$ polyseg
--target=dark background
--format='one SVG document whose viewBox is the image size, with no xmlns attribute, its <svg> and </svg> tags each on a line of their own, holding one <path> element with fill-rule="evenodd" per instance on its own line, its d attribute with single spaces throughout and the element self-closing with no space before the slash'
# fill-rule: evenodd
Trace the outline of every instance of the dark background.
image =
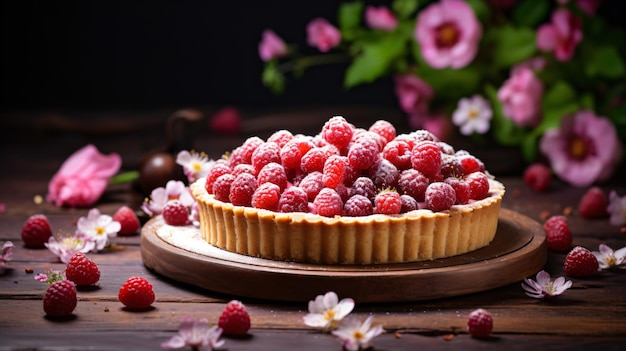
<svg viewBox="0 0 626 351">
<path fill-rule="evenodd" d="M 314 17 L 322 16 L 336 24 L 338 1 L 205 1 L 85 1 L 77 2 L 55 1 L 2 1 L 2 107 L 6 109 L 33 108 L 131 108 L 177 107 L 201 105 L 274 106 L 363 103 L 395 106 L 396 102 L 391 81 L 384 81 L 346 91 L 341 88 L 344 67 L 334 66 L 309 70 L 302 79 L 290 83 L 285 94 L 277 96 L 261 85 L 262 62 L 258 55 L 257 47 L 264 29 L 271 28 L 288 43 L 296 43 L 306 49 L 305 26 Z M 621 18 L 622 1 L 608 0 L 600 10 L 606 16 L 614 23 L 626 22 Z"/>
</svg>

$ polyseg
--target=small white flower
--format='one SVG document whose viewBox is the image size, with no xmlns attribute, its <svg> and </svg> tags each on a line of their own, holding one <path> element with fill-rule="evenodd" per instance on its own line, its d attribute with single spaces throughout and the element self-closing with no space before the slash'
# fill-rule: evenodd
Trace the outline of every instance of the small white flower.
<svg viewBox="0 0 626 351">
<path fill-rule="evenodd" d="M 190 152 L 186 150 L 182 150 L 177 154 L 176 163 L 182 166 L 184 173 L 187 177 L 190 184 L 201 178 L 206 176 L 209 172 L 215 162 L 214 160 L 209 160 L 207 155 L 204 153 L 198 153 L 194 151 Z"/>
<path fill-rule="evenodd" d="M 572 281 L 566 281 L 564 277 L 559 277 L 554 280 L 551 280 L 550 274 L 543 270 L 536 274 L 536 281 L 529 278 L 524 279 L 522 286 L 528 296 L 535 298 L 540 298 L 556 296 L 561 294 L 572 286 Z"/>
<path fill-rule="evenodd" d="M 197 320 L 189 316 L 183 317 L 183 319 L 179 327 L 178 334 L 174 335 L 167 341 L 161 344 L 161 349 L 177 349 L 189 346 L 194 350 L 203 351 L 212 351 L 213 349 L 221 347 L 225 341 L 219 339 L 222 333 L 222 329 L 217 326 L 209 327 L 208 318 L 201 318 Z"/>
<path fill-rule="evenodd" d="M 460 128 L 460 132 L 464 135 L 469 135 L 475 132 L 481 134 L 486 133 L 489 129 L 492 116 L 492 110 L 488 102 L 483 97 L 476 95 L 470 98 L 464 98 L 460 100 L 457 108 L 453 114 L 452 118 L 452 122 Z"/>
<path fill-rule="evenodd" d="M 49 238 L 48 243 L 44 244 L 49 250 L 59 257 L 62 263 L 67 263 L 74 254 L 78 252 L 86 253 L 95 249 L 95 240 L 83 233 L 77 232 L 74 234 L 58 234 Z"/>
<path fill-rule="evenodd" d="M 615 268 L 626 269 L 626 247 L 624 247 L 615 251 L 611 248 L 604 244 L 599 244 L 599 251 L 591 251 L 597 259 L 599 264 L 599 269 L 610 269 Z"/>
<path fill-rule="evenodd" d="M 163 208 L 168 201 L 173 200 L 180 200 L 188 209 L 194 205 L 195 201 L 189 189 L 182 181 L 174 180 L 169 180 L 164 187 L 160 187 L 153 189 L 149 199 L 146 199 L 142 205 L 142 210 L 151 217 L 158 215 L 162 212 Z"/>
<path fill-rule="evenodd" d="M 352 311 L 355 305 L 354 300 L 350 298 L 345 298 L 339 301 L 336 292 L 331 291 L 323 295 L 319 295 L 313 300 L 309 301 L 308 307 L 309 313 L 303 317 L 304 322 L 307 326 L 321 328 L 324 330 L 331 330 L 336 328 L 336 324 L 340 321 Z"/>
<path fill-rule="evenodd" d="M 357 318 L 348 318 L 341 322 L 338 329 L 332 332 L 335 336 L 339 337 L 343 344 L 344 349 L 350 351 L 356 351 L 360 349 L 366 349 L 372 346 L 371 342 L 373 338 L 385 332 L 381 325 L 378 325 L 371 327 L 373 316 L 369 316 L 362 324 Z"/>
<path fill-rule="evenodd" d="M 105 214 L 101 214 L 97 208 L 93 208 L 88 213 L 87 217 L 80 217 L 77 223 L 77 232 L 84 234 L 88 237 L 92 238 L 95 243 L 95 250 L 98 251 L 103 249 L 108 242 L 109 237 L 115 237 L 121 228 L 121 224 L 113 219 L 111 216 Z"/>
<path fill-rule="evenodd" d="M 14 245 L 11 241 L 6 241 L 2 246 L 0 249 L 0 274 L 3 274 L 6 268 L 6 262 L 10 261 L 12 258 L 12 253 Z"/>
<path fill-rule="evenodd" d="M 619 226 L 626 225 L 626 195 L 620 198 L 615 191 L 611 191 L 609 197 L 609 204 L 607 210 L 610 215 L 610 223 L 615 226 Z"/>
</svg>

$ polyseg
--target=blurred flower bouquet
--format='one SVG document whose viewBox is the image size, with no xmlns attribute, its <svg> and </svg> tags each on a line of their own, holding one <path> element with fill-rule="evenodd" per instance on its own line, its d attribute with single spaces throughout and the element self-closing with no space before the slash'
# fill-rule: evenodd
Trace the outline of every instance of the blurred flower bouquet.
<svg viewBox="0 0 626 351">
<path fill-rule="evenodd" d="M 395 0 L 388 6 L 371 6 L 358 1 L 342 3 L 339 8 L 336 27 L 328 19 L 314 18 L 306 27 L 307 42 L 316 52 L 305 53 L 287 43 L 271 29 L 264 30 L 258 52 L 265 65 L 262 78 L 265 85 L 278 94 L 284 90 L 289 76 L 298 77 L 314 65 L 347 63 L 343 86 L 350 88 L 384 79 L 392 79 L 400 108 L 407 113 L 409 127 L 427 129 L 442 138 L 457 126 L 459 132 L 483 143 L 494 141 L 501 145 L 520 147 L 527 163 L 545 157 L 556 174 L 573 185 L 584 186 L 609 178 L 622 160 L 622 143 L 626 138 L 626 41 L 623 30 L 612 28 L 596 14 L 600 0 L 555 1 L 513 0 Z"/>
</svg>

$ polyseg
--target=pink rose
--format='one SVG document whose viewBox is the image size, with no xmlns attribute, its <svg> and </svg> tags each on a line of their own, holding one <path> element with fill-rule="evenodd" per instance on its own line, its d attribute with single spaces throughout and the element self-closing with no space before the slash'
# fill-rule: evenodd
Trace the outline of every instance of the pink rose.
<svg viewBox="0 0 626 351">
<path fill-rule="evenodd" d="M 322 18 L 315 18 L 306 26 L 308 44 L 319 49 L 322 52 L 327 52 L 338 45 L 341 41 L 341 35 L 340 31 L 326 20 Z"/>
<path fill-rule="evenodd" d="M 498 92 L 498 97 L 503 106 L 503 114 L 514 121 L 517 125 L 534 127 L 541 121 L 541 101 L 543 93 L 543 84 L 529 67 L 523 66 L 513 68 L 511 77 L 505 82 Z"/>
<path fill-rule="evenodd" d="M 373 6 L 367 6 L 365 14 L 365 20 L 367 24 L 370 28 L 377 29 L 385 31 L 393 31 L 396 27 L 398 23 L 397 17 L 386 7 L 384 6 L 377 7 Z"/>
<path fill-rule="evenodd" d="M 57 206 L 68 206 L 72 207 L 93 205 L 101 196 L 107 187 L 110 177 L 117 173 L 121 166 L 121 157 L 115 153 L 108 155 L 101 154 L 94 145 L 89 144 L 73 154 L 65 161 L 49 183 L 48 190 L 47 200 L 54 203 Z"/>
<path fill-rule="evenodd" d="M 258 49 L 260 58 L 264 61 L 268 61 L 285 56 L 287 53 L 287 46 L 283 40 L 273 31 L 268 29 L 263 31 L 262 36 L 262 40 L 259 44 Z"/>
<path fill-rule="evenodd" d="M 422 56 L 429 65 L 435 68 L 462 68 L 469 64 L 477 54 L 478 44 L 482 36 L 482 27 L 472 10 L 465 1 L 457 0 L 443 0 L 438 3 L 432 4 L 419 13 L 414 33 L 414 37 L 420 45 Z"/>
<path fill-rule="evenodd" d="M 434 92 L 430 86 L 420 78 L 412 74 L 405 74 L 407 75 L 396 76 L 394 77 L 395 87 L 395 91 L 399 101 L 400 106 L 407 114 L 424 114 L 428 109 L 429 102 L 433 98 Z"/>
<path fill-rule="evenodd" d="M 536 44 L 540 50 L 554 53 L 555 58 L 560 61 L 570 61 L 578 44 L 582 39 L 581 20 L 565 8 L 558 8 L 552 15 L 552 23 L 542 25 L 538 28 Z"/>
</svg>

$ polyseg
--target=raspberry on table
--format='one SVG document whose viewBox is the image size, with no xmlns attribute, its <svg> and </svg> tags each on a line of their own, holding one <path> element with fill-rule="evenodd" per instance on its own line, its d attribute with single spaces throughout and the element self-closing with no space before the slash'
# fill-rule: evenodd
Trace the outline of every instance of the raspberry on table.
<svg viewBox="0 0 626 351">
<path fill-rule="evenodd" d="M 151 306 L 155 299 L 155 295 L 152 284 L 145 278 L 137 276 L 135 276 L 128 279 L 121 287 L 118 294 L 118 300 L 129 309 L 146 309 Z"/>
<path fill-rule="evenodd" d="M 470 187 L 470 198 L 474 200 L 479 200 L 485 198 L 489 193 L 489 189 L 490 187 L 488 178 L 486 174 L 481 172 L 473 172 L 463 177 L 464 181 L 468 183 Z"/>
<path fill-rule="evenodd" d="M 414 169 L 410 168 L 401 172 L 400 177 L 398 181 L 398 187 L 401 193 L 409 195 L 415 198 L 419 202 L 423 202 L 425 197 L 425 191 L 429 184 L 429 182 L 425 175 L 418 171 Z"/>
<path fill-rule="evenodd" d="M 364 196 L 359 194 L 356 194 L 347 199 L 347 200 L 344 204 L 344 211 L 347 216 L 365 216 L 373 214 L 374 209 L 371 200 Z"/>
<path fill-rule="evenodd" d="M 251 326 L 251 320 L 248 312 L 245 306 L 241 301 L 235 300 L 229 301 L 220 315 L 218 321 L 218 327 L 222 329 L 223 333 L 227 335 L 243 335 L 247 333 Z"/>
<path fill-rule="evenodd" d="M 566 275 L 572 277 L 590 277 L 596 275 L 599 269 L 599 264 L 595 255 L 589 250 L 581 246 L 577 246 L 568 253 L 565 259 L 563 268 Z"/>
<path fill-rule="evenodd" d="M 47 316 L 52 317 L 62 317 L 71 315 L 77 305 L 76 285 L 72 281 L 65 279 L 65 280 L 54 282 L 47 289 L 43 298 L 43 309 Z"/>
<path fill-rule="evenodd" d="M 332 217 L 337 216 L 342 214 L 343 207 L 343 203 L 341 197 L 334 189 L 324 187 L 318 194 L 315 198 L 313 202 L 316 214 L 327 217 Z"/>
<path fill-rule="evenodd" d="M 546 235 L 546 241 L 548 249 L 558 252 L 565 252 L 571 249 L 573 239 L 566 217 L 558 215 L 548 218 L 543 225 Z"/>
<path fill-rule="evenodd" d="M 77 252 L 71 257 L 66 266 L 65 273 L 67 279 L 73 282 L 78 286 L 88 286 L 96 284 L 100 278 L 100 270 L 96 263 L 84 254 L 80 252 Z"/>
<path fill-rule="evenodd" d="M 42 214 L 36 214 L 28 217 L 23 226 L 21 232 L 21 238 L 27 248 L 43 248 L 52 235 L 51 227 L 47 217 Z"/>
<path fill-rule="evenodd" d="M 341 115 L 332 117 L 323 125 L 321 133 L 322 138 L 329 143 L 335 145 L 339 149 L 345 147 L 351 140 L 353 135 L 353 131 L 354 127 L 349 123 Z"/>
<path fill-rule="evenodd" d="M 526 185 L 535 190 L 540 192 L 545 191 L 550 187 L 552 179 L 552 172 L 550 168 L 544 164 L 540 163 L 535 163 L 526 168 L 523 175 L 523 179 Z"/>
<path fill-rule="evenodd" d="M 609 203 L 607 195 L 604 193 L 602 189 L 596 186 L 593 186 L 587 190 L 582 197 L 578 205 L 578 212 L 580 216 L 587 219 L 594 218 L 599 218 L 608 216 L 609 214 L 607 210 Z"/>
<path fill-rule="evenodd" d="M 251 162 L 257 174 L 266 165 L 272 162 L 279 163 L 281 162 L 280 155 L 280 148 L 277 143 L 273 142 L 265 142 L 257 147 L 252 154 Z"/>
<path fill-rule="evenodd" d="M 354 182 L 350 189 L 349 196 L 362 195 L 369 199 L 373 201 L 373 200 L 377 193 L 376 187 L 371 179 L 367 177 L 358 177 Z"/>
<path fill-rule="evenodd" d="M 493 319 L 490 313 L 484 309 L 479 308 L 471 312 L 468 318 L 467 323 L 467 330 L 473 338 L 487 338 L 491 335 L 493 327 Z"/>
<path fill-rule="evenodd" d="M 332 188 L 336 188 L 338 185 L 343 183 L 345 175 L 346 169 L 349 164 L 348 160 L 346 156 L 336 155 L 331 155 L 325 162 L 323 168 L 323 175 L 322 179 L 324 186 Z"/>
<path fill-rule="evenodd" d="M 441 152 L 437 144 L 431 141 L 421 141 L 416 144 L 412 151 L 411 158 L 411 162 L 414 169 L 419 171 L 431 180 L 435 180 L 441 178 L 440 173 L 441 165 L 442 163 Z"/>
<path fill-rule="evenodd" d="M 429 184 L 426 190 L 425 195 L 425 199 L 426 207 L 432 211 L 437 212 L 447 210 L 451 208 L 455 204 L 456 200 L 456 195 L 455 191 L 452 186 L 446 183 L 442 182 L 434 182 Z"/>
<path fill-rule="evenodd" d="M 382 156 L 396 166 L 399 170 L 403 170 L 408 169 L 412 166 L 411 161 L 411 149 L 410 145 L 406 141 L 400 140 L 393 140 L 387 143 L 383 149 Z"/>
<path fill-rule="evenodd" d="M 291 186 L 284 190 L 280 197 L 277 207 L 277 211 L 285 213 L 288 212 L 308 212 L 309 209 L 308 204 L 309 199 L 307 193 L 301 188 L 297 186 Z"/>
<path fill-rule="evenodd" d="M 224 202 L 228 202 L 230 201 L 229 197 L 232 184 L 236 177 L 235 175 L 228 173 L 217 178 L 213 184 L 213 188 L 212 192 L 217 200 Z M 240 165 L 236 166 L 239 167 Z"/>
<path fill-rule="evenodd" d="M 118 235 L 132 235 L 137 233 L 140 227 L 140 223 L 138 218 L 134 211 L 128 206 L 124 205 L 119 208 L 112 217 L 114 221 L 120 222 L 121 228 L 118 233 Z"/>
<path fill-rule="evenodd" d="M 275 210 L 278 204 L 281 194 L 280 187 L 275 184 L 270 182 L 266 182 L 257 187 L 252 197 L 251 203 L 252 207 L 262 209 L 271 210 Z"/>
<path fill-rule="evenodd" d="M 369 127 L 368 131 L 373 132 L 380 135 L 385 139 L 386 143 L 388 143 L 393 140 L 396 136 L 396 130 L 394 126 L 389 121 L 383 120 L 378 120 Z"/>
<path fill-rule="evenodd" d="M 366 175 L 371 178 L 376 188 L 380 189 L 391 188 L 395 188 L 398 184 L 400 173 L 395 165 L 394 165 L 389 161 L 383 158 L 378 159 L 372 166 L 365 171 Z"/>
<path fill-rule="evenodd" d="M 390 215 L 397 214 L 401 213 L 402 206 L 402 202 L 401 197 L 399 193 L 393 190 L 383 190 L 376 195 L 374 201 L 374 206 L 377 213 Z"/>
<path fill-rule="evenodd" d="M 288 180 L 287 174 L 284 168 L 281 164 L 274 162 L 270 162 L 261 169 L 257 176 L 257 183 L 259 186 L 267 182 L 269 182 L 278 185 L 280 190 L 284 190 L 287 186 Z"/>
<path fill-rule="evenodd" d="M 252 175 L 246 173 L 242 173 L 236 177 L 231 185 L 231 189 L 229 197 L 230 202 L 234 205 L 239 206 L 251 206 L 252 196 L 257 187 L 257 182 L 256 178 Z"/>
<path fill-rule="evenodd" d="M 189 219 L 189 212 L 187 208 L 183 203 L 178 200 L 170 200 L 165 204 L 163 208 L 162 215 L 164 220 L 168 225 L 177 226 L 181 226 L 186 225 Z"/>
</svg>

